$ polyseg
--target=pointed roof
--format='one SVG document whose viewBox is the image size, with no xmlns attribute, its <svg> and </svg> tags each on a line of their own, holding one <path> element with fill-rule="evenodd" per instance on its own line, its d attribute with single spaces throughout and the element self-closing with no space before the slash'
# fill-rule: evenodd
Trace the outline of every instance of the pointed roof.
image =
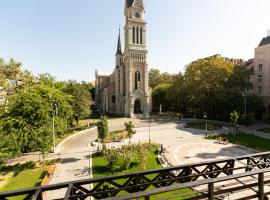
<svg viewBox="0 0 270 200">
<path fill-rule="evenodd" d="M 127 8 L 132 7 L 134 0 L 126 0 L 126 4 Z"/>
<path fill-rule="evenodd" d="M 117 48 L 116 55 L 123 55 L 121 48 L 121 44 L 120 31 L 120 27 L 119 30 L 118 41 Z"/>
<path fill-rule="evenodd" d="M 262 39 L 259 45 L 259 47 L 262 46 L 270 44 L 270 35 Z"/>
</svg>

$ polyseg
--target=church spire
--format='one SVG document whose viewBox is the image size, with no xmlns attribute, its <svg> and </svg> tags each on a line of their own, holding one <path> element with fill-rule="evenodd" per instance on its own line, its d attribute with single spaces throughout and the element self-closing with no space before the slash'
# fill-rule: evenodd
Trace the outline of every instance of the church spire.
<svg viewBox="0 0 270 200">
<path fill-rule="evenodd" d="M 122 52 L 121 48 L 121 44 L 120 31 L 120 27 L 119 29 L 118 41 L 117 48 L 116 55 L 123 55 Z"/>
</svg>

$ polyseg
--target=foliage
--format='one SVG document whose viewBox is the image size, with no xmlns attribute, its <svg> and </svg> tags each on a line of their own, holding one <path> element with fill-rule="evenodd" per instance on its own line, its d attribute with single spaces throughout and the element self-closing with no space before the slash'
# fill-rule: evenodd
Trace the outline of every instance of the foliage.
<svg viewBox="0 0 270 200">
<path fill-rule="evenodd" d="M 238 120 L 240 116 L 239 115 L 236 111 L 233 111 L 230 115 L 231 122 L 234 127 L 234 132 L 236 133 L 237 132 L 236 127 L 237 129 Z"/>
<path fill-rule="evenodd" d="M 156 144 L 146 143 L 148 144 L 134 144 L 125 146 L 125 145 L 120 148 L 116 149 L 117 148 L 107 149 L 103 149 L 102 154 L 101 154 L 107 162 L 107 165 L 108 169 L 112 170 L 112 171 L 116 169 L 117 163 L 121 163 L 123 168 L 127 170 L 130 166 L 131 162 L 136 160 L 136 162 L 140 165 L 141 169 L 145 169 L 146 164 L 149 156 L 149 152 L 159 149 L 160 146 Z"/>
<path fill-rule="evenodd" d="M 212 56 L 207 58 L 197 60 L 187 65 L 184 74 L 180 73 L 176 75 L 170 75 L 170 78 L 165 79 L 161 77 L 161 73 L 157 70 L 150 70 L 149 79 L 150 84 L 153 88 L 152 96 L 154 108 L 158 108 L 161 103 L 164 109 L 181 112 L 184 115 L 190 113 L 198 117 L 202 117 L 204 112 L 208 112 L 208 119 L 219 119 L 229 121 L 231 112 L 235 110 L 239 113 L 244 113 L 244 100 L 246 97 L 247 107 L 247 113 L 255 114 L 256 119 L 261 119 L 264 110 L 262 98 L 252 94 L 245 94 L 246 90 L 253 89 L 249 79 L 253 72 L 243 65 L 237 65 L 219 56 Z"/>
<path fill-rule="evenodd" d="M 134 126 L 132 122 L 133 121 L 128 121 L 130 122 L 125 122 L 125 130 L 127 131 L 129 139 L 129 144 L 130 142 L 130 140 L 133 136 L 133 134 L 137 133 L 133 130 Z"/>
<path fill-rule="evenodd" d="M 108 166 L 108 163 L 104 157 L 100 156 L 93 156 L 93 174 L 94 178 L 106 177 L 108 176 L 122 174 L 126 174 L 133 173 L 138 171 L 142 171 L 139 165 L 139 161 L 136 155 L 136 151 L 135 151 L 129 166 L 127 170 L 121 157 L 121 155 L 116 164 L 113 168 L 113 170 L 111 170 L 111 166 Z M 162 168 L 161 164 L 158 161 L 157 156 L 159 145 L 155 144 L 150 144 L 149 147 L 149 155 L 146 161 L 145 165 L 145 169 L 147 170 L 158 169 Z M 177 199 L 186 199 L 186 198 L 194 196 L 195 195 L 190 195 L 182 197 L 183 196 L 179 197 L 179 195 L 186 193 L 190 193 L 193 191 L 189 189 L 182 189 L 175 191 L 171 192 L 153 196 L 154 200 L 156 198 L 161 199 L 165 198 L 169 196 L 177 196 Z M 124 147 L 129 149 L 134 151 L 135 150 L 137 145 L 128 145 Z M 126 181 L 126 177 L 122 179 L 117 181 L 118 184 L 122 184 Z M 152 174 L 154 175 L 148 175 L 147 177 L 151 179 L 155 178 L 156 174 Z M 119 195 L 123 195 L 127 193 L 124 192 L 120 192 Z M 154 189 L 150 187 L 149 189 Z M 110 169 L 107 168 L 110 167 Z"/>
<path fill-rule="evenodd" d="M 108 133 L 108 120 L 106 116 L 102 116 L 98 122 L 97 123 L 98 134 L 98 138 L 100 138 L 102 142 L 103 143 Z"/>
<path fill-rule="evenodd" d="M 130 164 L 135 153 L 131 148 L 130 150 L 128 146 L 122 146 L 122 148 L 120 150 L 120 158 L 123 162 L 123 165 L 125 169 L 129 169 Z"/>
<path fill-rule="evenodd" d="M 54 111 L 52 107 L 52 101 L 57 102 L 57 116 L 55 116 L 55 133 L 61 135 L 66 128 L 72 115 L 72 110 L 69 103 L 71 101 L 70 97 L 66 95 L 61 91 L 57 89 L 51 88 L 43 84 L 36 84 L 31 87 L 20 89 L 8 98 L 9 103 L 5 113 L 0 116 L 0 125 L 2 129 L 0 133 L 2 140 L 0 141 L 1 153 L 7 153 L 18 154 L 31 151 L 40 151 L 42 152 L 47 151 L 51 148 L 52 140 L 52 116 Z"/>
<path fill-rule="evenodd" d="M 242 115 L 240 116 L 239 121 L 240 124 L 243 124 L 247 126 L 252 125 L 255 121 L 255 115 L 252 113 L 247 114 L 246 116 Z"/>
<path fill-rule="evenodd" d="M 93 86 L 84 82 L 80 83 L 75 82 L 77 81 L 70 80 L 65 84 L 65 88 L 64 90 L 67 94 L 72 96 L 74 100 L 72 104 L 73 112 L 73 117 L 77 124 L 78 125 L 79 120 L 88 117 L 90 114 L 90 107 L 92 103 L 91 96 L 91 92 L 90 94 L 91 89 Z"/>
<path fill-rule="evenodd" d="M 146 168 L 146 162 L 149 155 L 149 153 L 148 149 L 146 145 L 141 145 L 141 147 L 140 145 L 138 149 L 137 149 L 139 161 L 140 161 L 140 166 L 142 170 L 145 170 Z"/>
<path fill-rule="evenodd" d="M 173 75 L 172 77 L 172 75 L 166 72 L 165 73 L 161 73 L 158 69 L 150 69 L 149 74 L 149 86 L 154 89 L 157 86 L 163 83 L 170 83 L 172 80 Z"/>
<path fill-rule="evenodd" d="M 113 169 L 114 165 L 116 164 L 119 157 L 119 153 L 117 149 L 105 149 L 102 154 L 103 154 L 104 158 L 107 160 L 108 164 L 108 168 Z"/>
<path fill-rule="evenodd" d="M 169 83 L 162 83 L 155 87 L 152 92 L 153 106 L 156 110 L 160 110 L 156 108 L 159 108 L 161 104 L 162 106 L 162 110 L 166 110 L 165 111 L 169 109 L 169 106 L 170 104 L 168 100 L 168 93 L 171 86 L 171 84 Z"/>
</svg>

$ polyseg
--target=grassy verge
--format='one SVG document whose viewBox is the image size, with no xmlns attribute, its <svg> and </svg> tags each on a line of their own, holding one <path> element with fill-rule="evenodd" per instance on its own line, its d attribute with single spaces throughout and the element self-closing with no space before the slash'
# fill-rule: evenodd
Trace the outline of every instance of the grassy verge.
<svg viewBox="0 0 270 200">
<path fill-rule="evenodd" d="M 243 133 L 239 133 L 237 134 L 219 135 L 209 135 L 206 139 L 218 140 L 221 141 L 227 141 L 230 143 L 237 144 L 245 146 L 249 148 L 255 149 L 261 151 L 270 151 L 270 140 L 265 138 L 257 137 L 259 136 Z"/>
<path fill-rule="evenodd" d="M 263 138 L 253 135 L 242 133 L 238 133 L 240 134 L 230 134 L 225 136 L 227 140 L 231 143 L 243 145 L 253 149 L 256 149 L 262 151 L 270 151 L 270 140 L 268 139 Z"/>
<path fill-rule="evenodd" d="M 190 123 L 186 123 L 186 128 L 192 128 L 196 129 L 205 130 L 206 128 L 206 123 L 204 122 L 192 122 Z M 222 128 L 222 124 L 215 122 L 207 122 L 207 129 L 210 130 L 217 130 Z"/>
<path fill-rule="evenodd" d="M 116 165 L 114 167 L 110 166 L 108 166 L 108 162 L 107 161 L 104 157 L 100 156 L 95 156 L 92 161 L 93 163 L 93 172 L 94 178 L 98 178 L 103 177 L 114 175 L 125 174 L 141 171 L 141 170 L 138 157 L 135 156 L 132 160 L 129 169 L 125 169 L 123 166 L 123 162 L 122 160 L 118 161 Z M 146 170 L 157 169 L 162 168 L 162 167 L 157 158 L 158 151 L 157 150 L 152 148 L 149 152 L 149 154 L 146 162 L 145 165 Z M 185 193 L 189 193 L 193 191 L 190 189 L 183 189 L 177 191 L 169 192 L 153 196 L 152 199 L 159 198 L 163 199 L 161 198 L 168 196 L 180 195 Z M 116 181 L 118 184 L 122 184 L 127 180 L 125 179 Z M 154 174 L 152 175 L 147 176 L 147 178 L 152 179 L 158 174 Z M 183 199 L 187 198 L 187 196 L 183 197 L 178 197 L 174 199 Z M 123 195 L 128 194 L 125 192 L 120 192 L 119 195 Z M 149 187 L 149 190 L 155 188 L 153 187 Z M 193 195 L 189 195 L 188 197 L 191 197 L 195 195 Z"/>
<path fill-rule="evenodd" d="M 27 162 L 29 163 L 14 165 L 16 166 L 3 167 L 1 170 L 0 177 L 2 177 L 0 180 L 0 192 L 4 192 L 14 190 L 22 189 L 31 187 L 38 186 L 41 184 L 42 180 L 45 176 L 49 166 L 38 166 L 33 162 Z M 20 200 L 24 198 L 24 196 L 20 196 L 20 197 L 9 198 L 9 199 L 14 200 Z"/>
</svg>

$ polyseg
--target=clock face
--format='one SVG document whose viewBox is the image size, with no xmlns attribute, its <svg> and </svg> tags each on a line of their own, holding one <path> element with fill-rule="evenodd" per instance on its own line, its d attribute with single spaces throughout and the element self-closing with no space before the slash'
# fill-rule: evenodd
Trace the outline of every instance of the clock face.
<svg viewBox="0 0 270 200">
<path fill-rule="evenodd" d="M 135 17 L 138 18 L 140 18 L 140 14 L 139 13 L 135 13 Z"/>
</svg>

